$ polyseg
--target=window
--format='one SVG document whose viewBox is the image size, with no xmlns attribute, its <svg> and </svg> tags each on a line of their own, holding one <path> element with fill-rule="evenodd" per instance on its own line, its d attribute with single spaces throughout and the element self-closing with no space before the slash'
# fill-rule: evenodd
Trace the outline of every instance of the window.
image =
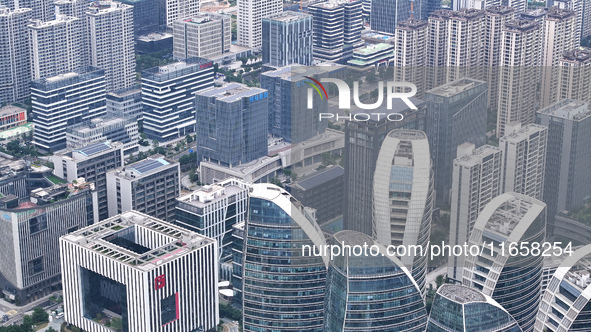
<svg viewBox="0 0 591 332">
<path fill-rule="evenodd" d="M 30 234 L 33 234 L 44 230 L 47 229 L 47 222 L 46 215 L 40 215 L 30 219 L 29 222 Z"/>
<path fill-rule="evenodd" d="M 161 300 L 161 318 L 163 326 L 177 319 L 178 319 L 177 303 L 178 293 L 172 295 Z"/>
<path fill-rule="evenodd" d="M 44 271 L 43 257 L 40 257 L 33 260 L 29 261 L 28 265 L 29 275 L 31 276 L 35 275 Z"/>
</svg>

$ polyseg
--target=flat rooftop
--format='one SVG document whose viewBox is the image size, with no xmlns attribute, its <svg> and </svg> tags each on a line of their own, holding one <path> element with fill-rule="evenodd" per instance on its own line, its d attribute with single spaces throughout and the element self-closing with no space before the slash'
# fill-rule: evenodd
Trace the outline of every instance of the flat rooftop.
<svg viewBox="0 0 591 332">
<path fill-rule="evenodd" d="M 462 304 L 474 302 L 486 302 L 485 296 L 478 291 L 464 286 L 458 285 L 448 284 L 444 284 L 438 289 L 437 293 L 442 296 L 446 297 L 454 302 Z"/>
<path fill-rule="evenodd" d="M 470 167 L 476 165 L 481 164 L 483 159 L 491 155 L 493 155 L 502 151 L 500 148 L 489 145 L 485 145 L 473 150 L 472 153 L 470 153 L 461 157 L 456 159 L 461 165 Z"/>
<path fill-rule="evenodd" d="M 523 140 L 529 138 L 532 134 L 547 130 L 547 127 L 535 124 L 530 124 L 523 126 L 516 130 L 508 134 L 502 138 L 503 141 L 514 142 L 518 142 Z M 506 132 L 508 131 L 506 128 Z"/>
<path fill-rule="evenodd" d="M 291 22 L 309 18 L 312 16 L 308 14 L 307 14 L 290 11 L 287 11 L 279 13 L 267 17 L 267 19 L 275 21 L 286 22 Z"/>
<path fill-rule="evenodd" d="M 218 100 L 226 102 L 232 102 L 237 101 L 243 98 L 257 95 L 268 92 L 267 90 L 259 88 L 249 87 L 245 85 L 237 83 L 230 83 L 220 87 L 215 87 L 198 93 L 198 95 L 209 97 L 216 97 Z"/>
<path fill-rule="evenodd" d="M 523 33 L 527 32 L 531 32 L 539 28 L 540 25 L 541 24 L 535 21 L 523 19 L 518 19 L 516 20 L 510 21 L 505 24 L 505 28 L 502 30 L 507 31 L 513 31 Z"/>
<path fill-rule="evenodd" d="M 16 106 L 12 105 L 8 105 L 1 108 L 0 109 L 0 116 L 4 116 L 14 114 L 18 114 L 24 112 L 26 112 L 26 109 Z"/>
<path fill-rule="evenodd" d="M 378 44 L 368 45 L 354 50 L 354 55 L 360 55 L 364 56 L 368 55 L 377 54 L 377 53 L 394 49 L 394 45 L 385 43 L 380 43 Z"/>
<path fill-rule="evenodd" d="M 63 240 L 75 243 L 84 248 L 140 270 L 147 271 L 157 268 L 159 264 L 173 260 L 203 246 L 211 244 L 214 240 L 177 226 L 135 211 L 129 211 L 63 236 Z"/>
<path fill-rule="evenodd" d="M 339 166 L 335 166 L 320 171 L 300 179 L 295 182 L 294 187 L 298 187 L 304 190 L 314 188 L 339 177 L 344 176 L 344 169 Z"/>
<path fill-rule="evenodd" d="M 229 197 L 233 196 L 241 192 L 246 192 L 248 184 L 235 179 L 228 179 L 215 184 L 205 186 L 187 195 L 179 197 L 178 201 L 197 207 L 203 208 Z"/>
<path fill-rule="evenodd" d="M 317 75 L 321 76 L 342 69 L 347 68 L 343 66 L 303 66 L 294 65 L 283 67 L 270 71 L 265 72 L 260 75 L 271 77 L 279 77 L 286 80 L 294 82 L 305 80 L 309 80 L 304 76 L 312 76 Z"/>
<path fill-rule="evenodd" d="M 445 97 L 451 97 L 459 94 L 482 84 L 485 84 L 485 82 L 477 80 L 465 78 L 460 79 L 441 86 L 428 91 L 426 92 L 428 93 Z"/>
<path fill-rule="evenodd" d="M 80 133 L 82 134 L 90 132 L 98 128 L 119 125 L 123 126 L 123 125 L 130 120 L 122 117 L 114 116 L 113 117 L 103 118 L 94 118 L 87 122 L 77 125 L 71 127 L 66 130 L 70 133 Z"/>
<path fill-rule="evenodd" d="M 578 48 L 570 51 L 568 51 L 563 54 L 563 58 L 562 61 L 569 62 L 586 62 L 590 60 L 591 60 L 591 48 L 581 47 Z"/>
<path fill-rule="evenodd" d="M 73 150 L 73 152 L 75 152 L 79 154 L 84 157 L 89 157 L 108 150 L 112 148 L 110 142 L 98 142 L 100 143 L 96 143 L 88 145 L 87 145 L 79 149 Z"/>
<path fill-rule="evenodd" d="M 591 116 L 591 104 L 581 101 L 569 99 L 566 99 L 545 108 L 539 111 L 537 113 L 550 115 L 554 117 L 571 120 L 579 121 L 588 117 Z"/>
<path fill-rule="evenodd" d="M 164 32 L 152 32 L 147 34 L 141 35 L 137 37 L 137 40 L 145 42 L 156 41 L 158 41 L 166 39 L 173 38 L 173 34 Z"/>
</svg>

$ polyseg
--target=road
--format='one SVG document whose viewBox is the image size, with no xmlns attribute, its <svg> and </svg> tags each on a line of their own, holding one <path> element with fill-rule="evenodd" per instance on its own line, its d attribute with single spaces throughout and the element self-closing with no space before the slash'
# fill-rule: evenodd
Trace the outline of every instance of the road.
<svg viewBox="0 0 591 332">
<path fill-rule="evenodd" d="M 40 306 L 46 302 L 48 302 L 49 298 L 55 294 L 55 293 L 44 297 L 40 299 L 20 307 L 7 302 L 3 300 L 0 300 L 0 311 L 1 311 L 10 315 L 10 320 L 0 325 L 1 326 L 5 326 L 12 325 L 15 323 L 20 324 L 26 312 L 28 312 L 32 310 L 36 307 Z M 58 306 L 61 304 L 56 304 L 51 306 L 43 309 L 50 309 Z M 61 291 L 56 293 L 61 295 Z"/>
</svg>

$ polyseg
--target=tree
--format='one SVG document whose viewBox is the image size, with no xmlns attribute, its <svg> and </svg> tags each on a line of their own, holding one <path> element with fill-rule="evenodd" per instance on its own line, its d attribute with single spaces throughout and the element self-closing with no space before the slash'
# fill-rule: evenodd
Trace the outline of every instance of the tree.
<svg viewBox="0 0 591 332">
<path fill-rule="evenodd" d="M 248 60 L 249 59 L 245 57 L 241 57 L 239 60 L 241 61 L 243 66 L 245 66 Z"/>
<path fill-rule="evenodd" d="M 284 186 L 282 182 L 278 179 L 276 178 L 272 178 L 270 181 L 270 183 L 278 186 L 282 188 L 284 188 Z"/>
<path fill-rule="evenodd" d="M 187 135 L 186 138 L 187 144 L 189 144 L 193 142 L 194 140 L 192 135 Z"/>
<path fill-rule="evenodd" d="M 370 83 L 374 83 L 377 82 L 377 77 L 374 71 L 372 69 L 366 76 L 366 81 Z"/>
<path fill-rule="evenodd" d="M 189 173 L 189 178 L 192 183 L 194 183 L 198 184 L 199 180 L 199 178 L 196 172 L 196 167 L 192 167 Z"/>
<path fill-rule="evenodd" d="M 118 332 L 122 332 L 122 319 L 117 317 L 116 317 L 111 320 L 111 329 L 112 329 Z"/>
<path fill-rule="evenodd" d="M 438 275 L 435 280 L 437 287 L 438 289 L 445 281 L 444 276 L 442 275 Z"/>
<path fill-rule="evenodd" d="M 50 327 L 46 329 L 46 332 L 58 332 L 52 327 Z"/>
<path fill-rule="evenodd" d="M 49 316 L 47 312 L 41 308 L 37 307 L 36 309 L 35 307 L 31 317 L 34 323 L 37 324 L 41 323 L 48 322 Z"/>
</svg>

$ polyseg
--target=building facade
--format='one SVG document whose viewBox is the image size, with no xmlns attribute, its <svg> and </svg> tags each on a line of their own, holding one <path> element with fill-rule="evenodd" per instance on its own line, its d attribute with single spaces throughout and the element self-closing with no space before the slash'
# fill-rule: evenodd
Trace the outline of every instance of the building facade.
<svg viewBox="0 0 591 332">
<path fill-rule="evenodd" d="M 569 99 L 591 102 L 591 49 L 589 48 L 579 47 L 564 53 L 559 63 L 559 93 L 558 100 Z"/>
<path fill-rule="evenodd" d="M 192 58 L 184 61 L 149 69 L 142 72 L 142 102 L 144 106 L 144 131 L 149 139 L 165 142 L 184 136 L 195 131 L 195 95 L 200 91 L 213 86 L 213 62 L 200 58 Z"/>
<path fill-rule="evenodd" d="M 34 143 L 41 151 L 54 152 L 66 148 L 66 131 L 68 127 L 105 115 L 106 111 L 106 79 L 104 70 L 92 67 L 86 67 L 75 71 L 37 80 L 31 82 L 31 90 L 32 112 L 34 116 L 33 122 L 36 126 L 34 133 Z"/>
<path fill-rule="evenodd" d="M 541 290 L 543 259 L 542 255 L 510 255 L 508 249 L 509 244 L 526 244 L 530 246 L 534 243 L 541 245 L 546 239 L 546 206 L 543 202 L 527 196 L 515 193 L 505 193 L 496 197 L 487 204 L 478 217 L 470 237 L 469 245 L 481 246 L 485 243 L 494 243 L 492 250 L 483 252 L 480 256 L 467 255 L 463 273 L 463 285 L 480 291 L 496 300 L 517 322 L 524 332 L 533 331 L 535 320 L 541 298 Z M 502 244 L 508 245 L 503 248 Z"/>
<path fill-rule="evenodd" d="M 269 16 L 283 11 L 282 5 L 282 1 L 278 0 L 240 0 L 236 2 L 238 7 L 237 20 L 237 43 L 238 45 L 250 48 L 261 48 L 263 39 L 262 36 L 262 19 Z"/>
<path fill-rule="evenodd" d="M 173 54 L 175 58 L 184 59 L 198 57 L 210 59 L 218 57 L 230 51 L 231 39 L 231 17 L 229 16 L 211 13 L 201 13 L 195 16 L 181 18 L 173 22 Z"/>
<path fill-rule="evenodd" d="M 216 327 L 219 322 L 216 244 L 214 240 L 135 211 L 131 211 L 113 217 L 94 225 L 63 236 L 60 241 L 65 321 L 89 332 L 106 331 L 105 320 L 95 317 L 120 318 L 123 331 L 168 331 L 172 329 L 177 331 L 208 330 Z"/>
<path fill-rule="evenodd" d="M 307 14 L 297 12 L 287 11 L 268 16 L 262 19 L 262 41 L 263 63 L 273 67 L 282 67 L 294 64 L 308 66 L 312 66 L 312 16 Z"/>
<path fill-rule="evenodd" d="M 32 10 L 28 8 L 11 9 L 4 6 L 0 6 L 0 44 L 4 46 L 0 50 L 0 67 L 4 68 L 0 73 L 0 102 L 5 103 L 10 103 L 26 99 L 30 94 L 30 87 L 31 73 L 30 69 L 29 32 L 27 26 L 32 18 Z"/>
<path fill-rule="evenodd" d="M 8 105 L 0 108 L 0 131 L 1 131 L 22 125 L 27 123 L 27 113 L 26 109 L 11 105 Z"/>
<path fill-rule="evenodd" d="M 268 125 L 268 91 L 260 88 L 252 88 L 236 83 L 230 83 L 224 86 L 213 88 L 197 93 L 196 106 L 200 111 L 196 114 L 197 128 L 196 134 L 197 148 L 197 161 L 208 161 L 231 167 L 239 164 L 246 163 L 266 155 L 268 151 L 268 141 L 267 137 Z"/>
<path fill-rule="evenodd" d="M 199 6 L 201 5 L 200 1 L 194 0 L 167 0 L 163 1 L 159 1 L 160 26 L 163 28 L 172 28 L 176 20 L 193 17 L 194 16 L 199 15 L 201 7 Z"/>
<path fill-rule="evenodd" d="M 426 248 L 431 230 L 432 215 L 435 197 L 433 172 L 428 140 L 424 132 L 416 130 L 392 130 L 384 139 L 378 155 L 373 181 L 373 207 L 374 213 L 372 235 L 380 243 L 385 245 L 406 246 L 417 245 Z M 403 264 L 409 269 L 421 292 L 425 292 L 425 279 L 427 271 L 427 256 L 414 253 L 399 257 Z"/>
<path fill-rule="evenodd" d="M 410 18 L 411 12 L 411 1 L 383 0 L 374 0 L 371 2 L 370 19 L 370 26 L 372 30 L 388 34 L 394 35 L 397 24 Z"/>
<path fill-rule="evenodd" d="M 107 93 L 107 99 L 106 104 L 107 108 L 107 112 L 115 116 L 126 118 L 131 117 L 137 120 L 143 120 L 143 109 L 141 93 L 141 90 L 138 86 L 126 89 Z"/>
</svg>

